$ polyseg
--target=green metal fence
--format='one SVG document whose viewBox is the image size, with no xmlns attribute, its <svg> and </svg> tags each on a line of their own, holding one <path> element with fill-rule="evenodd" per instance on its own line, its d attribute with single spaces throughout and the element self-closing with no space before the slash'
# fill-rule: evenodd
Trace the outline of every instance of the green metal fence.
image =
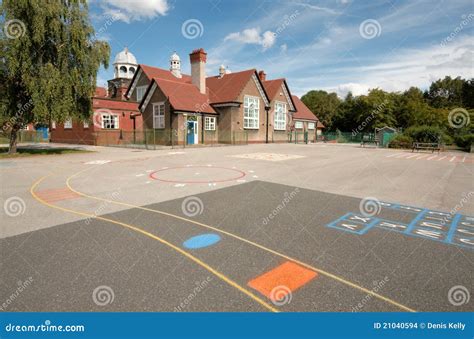
<svg viewBox="0 0 474 339">
<path fill-rule="evenodd" d="M 153 150 L 166 147 L 179 148 L 191 147 L 208 146 L 235 145 L 244 145 L 248 143 L 247 131 L 229 132 L 231 131 L 200 131 L 198 138 L 198 144 L 187 144 L 186 130 L 170 129 L 146 129 L 148 130 L 130 131 L 115 130 L 105 131 L 98 131 L 94 133 L 95 139 L 95 144 L 104 146 L 117 147 L 140 148 Z"/>
<path fill-rule="evenodd" d="M 44 132 L 40 131 L 32 131 L 20 130 L 22 131 L 18 131 L 17 138 L 17 142 L 20 143 L 34 143 L 49 142 L 49 134 L 45 136 Z M 8 132 L 1 132 L 0 135 L 0 144 L 9 144 L 10 140 L 10 133 Z"/>
<path fill-rule="evenodd" d="M 324 141 L 328 142 L 345 143 L 361 143 L 362 139 L 374 140 L 375 138 L 375 134 L 373 133 L 364 133 L 342 132 L 323 132 L 322 135 L 324 139 Z"/>
</svg>

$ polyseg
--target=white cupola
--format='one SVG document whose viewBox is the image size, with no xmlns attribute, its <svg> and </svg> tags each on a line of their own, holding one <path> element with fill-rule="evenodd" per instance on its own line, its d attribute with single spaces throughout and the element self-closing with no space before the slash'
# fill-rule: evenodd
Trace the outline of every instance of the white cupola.
<svg viewBox="0 0 474 339">
<path fill-rule="evenodd" d="M 219 68 L 219 76 L 220 78 L 224 77 L 224 76 L 226 73 L 226 67 L 223 65 L 222 64 Z"/>
<path fill-rule="evenodd" d="M 136 59 L 134 55 L 130 52 L 126 46 L 125 49 L 116 55 L 113 65 L 114 65 L 114 74 L 115 78 L 120 78 L 131 79 L 135 73 L 137 69 L 138 64 Z"/>
<path fill-rule="evenodd" d="M 181 72 L 181 63 L 180 58 L 175 51 L 170 57 L 170 70 L 173 75 L 178 78 L 180 78 L 182 77 Z"/>
</svg>

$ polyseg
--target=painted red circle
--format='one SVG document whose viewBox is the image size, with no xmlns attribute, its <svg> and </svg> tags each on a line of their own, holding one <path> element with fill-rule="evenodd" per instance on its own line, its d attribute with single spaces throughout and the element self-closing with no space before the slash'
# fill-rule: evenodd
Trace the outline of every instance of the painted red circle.
<svg viewBox="0 0 474 339">
<path fill-rule="evenodd" d="M 230 168 L 214 166 L 182 166 L 178 167 L 174 167 L 158 170 L 148 174 L 151 179 L 160 181 L 165 182 L 174 183 L 193 184 L 214 183 L 223 182 L 227 182 L 237 180 L 246 176 L 246 173 L 240 170 Z M 216 180 L 198 181 L 174 180 L 162 179 L 156 176 L 156 173 L 172 170 L 181 169 L 186 169 L 189 168 L 205 168 L 222 169 L 237 172 L 238 176 L 227 179 Z"/>
</svg>

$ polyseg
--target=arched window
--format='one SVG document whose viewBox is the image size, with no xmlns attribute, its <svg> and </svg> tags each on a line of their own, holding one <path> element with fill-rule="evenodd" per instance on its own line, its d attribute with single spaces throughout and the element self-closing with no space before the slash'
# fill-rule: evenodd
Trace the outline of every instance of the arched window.
<svg viewBox="0 0 474 339">
<path fill-rule="evenodd" d="M 126 74 L 127 72 L 127 68 L 125 66 L 121 66 L 120 68 L 120 72 L 123 74 Z"/>
<path fill-rule="evenodd" d="M 134 67 L 130 67 L 129 70 L 129 72 L 132 76 L 135 72 L 135 68 Z"/>
</svg>

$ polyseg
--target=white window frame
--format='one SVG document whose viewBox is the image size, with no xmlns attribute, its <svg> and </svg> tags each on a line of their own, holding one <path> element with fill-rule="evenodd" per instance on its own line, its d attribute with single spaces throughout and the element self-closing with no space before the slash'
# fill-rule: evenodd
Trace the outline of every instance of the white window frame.
<svg viewBox="0 0 474 339">
<path fill-rule="evenodd" d="M 153 128 L 156 129 L 165 129 L 165 106 L 164 102 L 156 102 L 158 103 L 153 103 L 152 106 L 153 112 L 152 110 L 153 116 Z"/>
<path fill-rule="evenodd" d="M 137 86 L 136 89 L 136 94 L 137 102 L 141 102 L 143 98 L 144 97 L 148 86 Z"/>
<path fill-rule="evenodd" d="M 205 117 L 205 130 L 210 131 L 215 131 L 216 129 L 216 117 Z"/>
<path fill-rule="evenodd" d="M 302 121 L 295 121 L 295 129 L 303 129 L 304 127 L 304 125 Z"/>
<path fill-rule="evenodd" d="M 286 125 L 287 107 L 286 103 L 282 102 L 275 102 L 274 117 L 274 130 L 286 130 Z"/>
<path fill-rule="evenodd" d="M 310 130 L 314 130 L 315 128 L 315 123 L 313 122 L 308 122 L 308 129 Z"/>
<path fill-rule="evenodd" d="M 70 118 L 69 118 L 65 120 L 64 123 L 64 129 L 72 129 L 73 127 L 72 119 Z"/>
<path fill-rule="evenodd" d="M 249 96 L 247 94 L 244 98 L 244 129 L 254 129 L 259 130 L 259 120 L 260 112 L 259 108 L 260 104 L 260 97 Z"/>
<path fill-rule="evenodd" d="M 56 129 L 56 123 L 57 122 L 53 121 L 51 123 L 51 129 Z"/>
<path fill-rule="evenodd" d="M 119 116 L 115 114 L 110 114 L 105 113 L 101 114 L 101 128 L 104 129 L 119 129 Z"/>
<path fill-rule="evenodd" d="M 89 127 L 89 122 L 88 121 L 84 121 L 83 123 L 83 127 L 84 129 L 88 129 Z"/>
</svg>

